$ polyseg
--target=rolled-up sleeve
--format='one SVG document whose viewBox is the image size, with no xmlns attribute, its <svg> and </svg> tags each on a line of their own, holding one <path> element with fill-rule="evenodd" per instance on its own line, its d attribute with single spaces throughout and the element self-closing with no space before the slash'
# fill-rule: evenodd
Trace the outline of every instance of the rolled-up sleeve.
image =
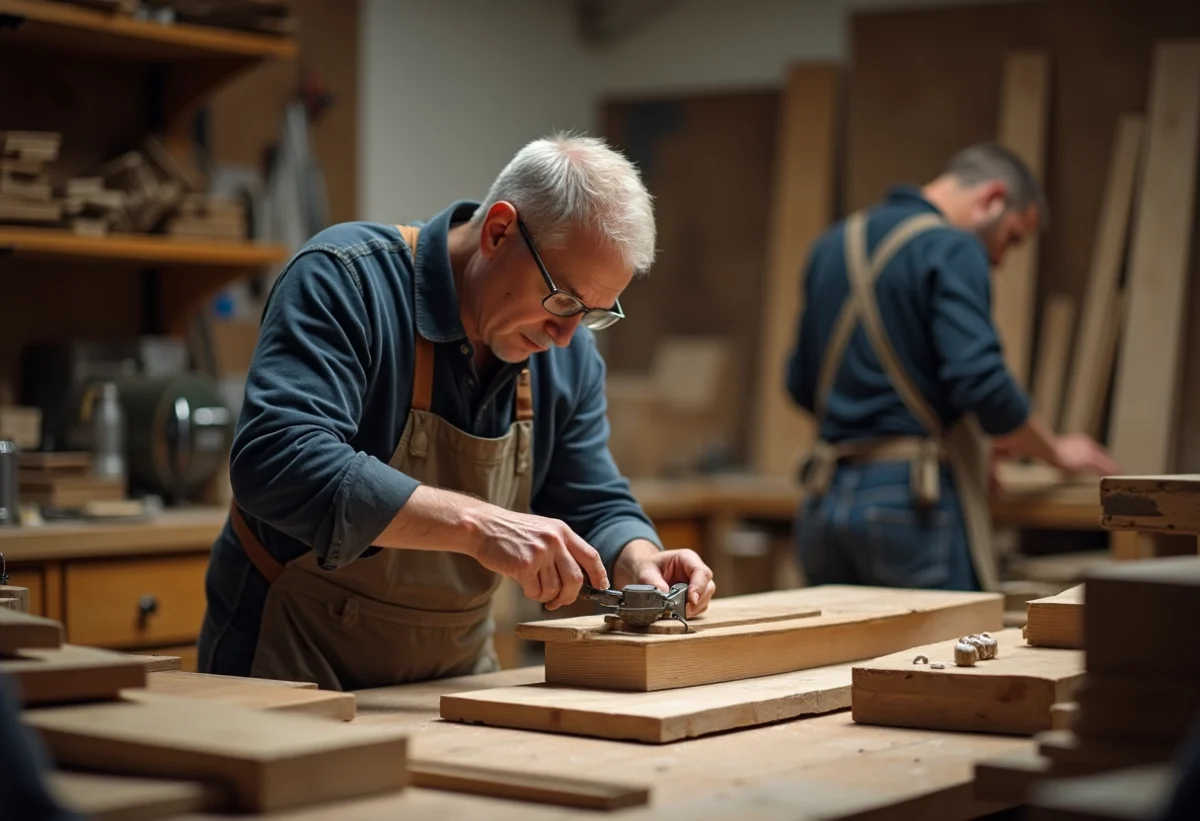
<svg viewBox="0 0 1200 821">
<path fill-rule="evenodd" d="M 999 336 L 992 319 L 989 267 L 982 245 L 965 237 L 949 240 L 935 260 L 932 288 L 933 313 L 931 331 L 940 362 L 939 377 L 951 405 L 960 412 L 974 412 L 984 430 L 993 437 L 1010 433 L 1024 424 L 1030 413 L 1030 400 L 1007 369 Z"/>
<path fill-rule="evenodd" d="M 259 340 L 247 380 L 244 404 L 231 450 L 230 480 L 238 505 L 261 521 L 312 548 L 324 567 L 333 568 L 349 563 L 366 551 L 410 497 L 419 483 L 349 443 L 357 430 L 370 373 L 372 328 L 360 281 L 349 265 L 332 253 L 314 249 L 298 255 L 278 279 L 262 321 Z"/>
<path fill-rule="evenodd" d="M 605 391 L 605 366 L 592 341 L 584 362 L 577 390 L 578 401 L 555 439 L 545 482 L 533 502 L 533 511 L 539 515 L 561 519 L 598 551 L 611 578 L 614 564 L 624 546 L 634 539 L 645 539 L 662 548 L 661 542 L 651 522 L 633 496 L 627 479 L 621 475 L 608 447 L 609 429 Z"/>
</svg>

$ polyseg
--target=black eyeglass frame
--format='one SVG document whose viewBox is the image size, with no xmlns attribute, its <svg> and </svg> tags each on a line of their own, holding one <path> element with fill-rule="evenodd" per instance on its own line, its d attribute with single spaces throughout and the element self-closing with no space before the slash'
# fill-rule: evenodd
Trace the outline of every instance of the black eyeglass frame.
<svg viewBox="0 0 1200 821">
<path fill-rule="evenodd" d="M 550 292 L 542 301 L 543 308 L 552 315 L 562 318 L 569 318 L 581 313 L 584 315 L 581 323 L 592 330 L 599 330 L 609 327 L 625 317 L 618 298 L 611 309 L 589 307 L 577 297 L 558 288 L 554 283 L 536 248 L 524 222 L 519 217 L 518 226 L 524 240 Z M 550 300 L 560 295 L 572 301 L 578 307 L 566 313 L 553 310 L 549 307 Z M 589 316 L 598 316 L 595 321 L 589 323 Z"/>
</svg>

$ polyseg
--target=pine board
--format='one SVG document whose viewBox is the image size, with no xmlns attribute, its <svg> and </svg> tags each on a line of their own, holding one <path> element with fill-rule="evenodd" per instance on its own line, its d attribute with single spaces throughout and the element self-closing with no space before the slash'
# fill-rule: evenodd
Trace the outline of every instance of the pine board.
<svg viewBox="0 0 1200 821">
<path fill-rule="evenodd" d="M 0 608 L 0 656 L 10 656 L 24 649 L 43 649 L 61 647 L 63 638 L 63 630 L 61 622 L 13 609 Z"/>
<path fill-rule="evenodd" d="M 353 693 L 327 691 L 303 686 L 288 686 L 294 683 L 221 676 L 208 676 L 204 674 L 182 674 L 178 672 L 149 673 L 146 688 L 123 690 L 121 696 L 124 700 L 144 703 L 169 702 L 176 699 L 197 699 L 238 705 L 253 709 L 303 714 L 349 722 L 355 717 L 356 699 Z"/>
<path fill-rule="evenodd" d="M 998 657 L 967 667 L 955 666 L 952 640 L 899 652 L 853 668 L 852 713 L 856 723 L 940 730 L 1030 735 L 1051 729 L 1051 705 L 1072 699 L 1084 676 L 1083 653 L 1075 650 L 1036 648 L 1023 644 L 1019 630 L 1011 629 L 992 634 L 999 643 Z M 943 663 L 944 670 L 912 663 L 917 655 L 927 655 L 930 664 Z"/>
<path fill-rule="evenodd" d="M 1078 585 L 1055 595 L 1030 601 L 1027 606 L 1027 618 L 1024 635 L 1028 645 L 1073 649 L 1083 649 L 1083 639 L 1084 585 Z"/>
<path fill-rule="evenodd" d="M 442 719 L 502 727 L 659 744 L 809 715 L 833 712 L 850 706 L 850 665 L 841 665 L 763 677 L 656 692 L 619 692 L 544 684 L 499 688 L 442 696 L 440 712 Z"/>
<path fill-rule="evenodd" d="M 650 789 L 646 786 L 558 776 L 444 762 L 414 760 L 409 762 L 408 772 L 412 786 L 445 791 L 471 793 L 496 798 L 592 810 L 613 810 L 646 805 L 650 798 Z"/>
<path fill-rule="evenodd" d="M 336 722 L 304 716 L 269 713 L 231 705 L 195 701 L 183 708 L 177 705 L 120 703 L 27 710 L 22 716 L 25 723 L 36 729 L 59 765 L 110 773 L 214 781 L 229 789 L 234 809 L 266 812 L 402 789 L 405 782 L 406 736 L 398 729 Z"/>
<path fill-rule="evenodd" d="M 64 807 L 92 821 L 146 821 L 209 809 L 217 809 L 224 799 L 220 790 L 198 782 L 105 775 L 60 770 L 49 773 L 48 789 Z"/>
<path fill-rule="evenodd" d="M 40 705 L 84 701 L 117 699 L 122 689 L 145 686 L 147 673 L 142 662 L 125 654 L 101 649 L 67 644 L 55 649 L 32 649 L 19 651 L 13 658 L 0 658 L 0 674 L 11 676 L 17 681 L 23 705 Z"/>
<path fill-rule="evenodd" d="M 648 636 L 627 634 L 600 634 L 578 639 L 576 631 L 569 628 L 555 633 L 552 625 L 544 624 L 546 681 L 555 684 L 606 689 L 652 691 L 772 675 L 872 658 L 905 648 L 966 633 L 1003 628 L 1003 596 L 996 593 L 973 593 L 827 585 L 760 595 L 821 609 L 821 616 L 714 628 L 687 635 Z"/>
<path fill-rule="evenodd" d="M 1041 328 L 1038 339 L 1037 358 L 1032 396 L 1034 406 L 1039 417 L 1053 430 L 1060 430 L 1059 421 L 1075 314 L 1075 300 L 1068 295 L 1052 294 L 1044 302 Z"/>
</svg>

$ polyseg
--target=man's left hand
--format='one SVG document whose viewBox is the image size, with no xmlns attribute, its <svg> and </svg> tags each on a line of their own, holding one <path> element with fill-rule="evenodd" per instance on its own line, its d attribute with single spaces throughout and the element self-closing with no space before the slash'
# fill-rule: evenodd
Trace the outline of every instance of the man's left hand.
<svg viewBox="0 0 1200 821">
<path fill-rule="evenodd" d="M 687 582 L 689 586 L 687 597 L 687 617 L 691 618 L 704 612 L 715 592 L 711 569 L 702 561 L 696 552 L 689 549 L 660 551 L 654 543 L 644 540 L 634 540 L 623 549 L 614 566 L 613 587 L 618 590 L 630 584 L 652 584 L 666 594 L 673 583 Z"/>
</svg>

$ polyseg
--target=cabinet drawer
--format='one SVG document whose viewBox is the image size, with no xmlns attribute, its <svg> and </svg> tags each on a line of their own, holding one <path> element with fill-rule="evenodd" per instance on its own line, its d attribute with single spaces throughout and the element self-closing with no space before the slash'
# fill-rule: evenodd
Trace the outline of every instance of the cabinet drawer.
<svg viewBox="0 0 1200 821">
<path fill-rule="evenodd" d="M 204 580 L 208 555 L 197 555 L 68 564 L 65 574 L 65 638 L 69 643 L 116 648 L 132 648 L 152 645 L 192 643 L 197 639 L 205 608 Z"/>
<path fill-rule="evenodd" d="M 42 570 L 37 567 L 10 569 L 7 585 L 27 588 L 29 600 L 28 604 L 30 613 L 36 615 L 44 615 L 44 583 Z"/>
</svg>

